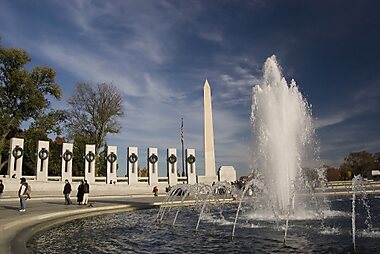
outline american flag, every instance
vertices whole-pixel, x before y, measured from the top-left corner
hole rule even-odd
[[[183,144],[184,138],[184,133],[183,122],[183,118],[181,118],[181,126],[180,133],[181,141]]]

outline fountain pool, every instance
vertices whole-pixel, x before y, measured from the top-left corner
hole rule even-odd
[[[249,209],[243,208],[236,226],[236,234],[234,240],[231,240],[231,229],[233,225],[237,204],[227,204],[222,206],[222,214],[218,205],[208,205],[206,210],[202,216],[202,220],[197,233],[195,229],[201,206],[183,207],[173,228],[172,224],[177,208],[169,209],[161,222],[156,221],[157,209],[136,211],[137,212],[110,214],[72,221],[34,236],[27,244],[28,248],[34,253],[313,253],[352,253],[351,216],[351,196],[344,196],[326,199],[331,208],[325,213],[326,217],[323,228],[320,221],[314,219],[290,218],[287,241],[287,245],[283,246],[284,220],[277,221],[259,217],[253,216]],[[371,205],[373,217],[373,232],[368,232],[365,223],[366,212],[362,205],[357,206],[356,247],[357,253],[376,253],[380,246],[379,242],[380,236],[379,230],[380,224],[380,196],[368,196],[368,201]]]

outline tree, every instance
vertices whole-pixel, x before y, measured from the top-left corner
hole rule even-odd
[[[374,162],[375,166],[374,164],[374,169],[379,169],[380,171],[380,152],[378,152],[373,155],[374,157]]]
[[[348,163],[344,163],[340,165],[339,169],[341,177],[340,179],[343,180],[351,180],[353,176],[352,173],[352,168]]]
[[[339,169],[334,167],[326,166],[327,170],[326,171],[326,177],[328,181],[336,181],[341,180],[341,174]]]
[[[22,123],[26,121],[35,120],[40,116],[44,114],[45,110],[49,108],[50,104],[47,96],[51,96],[56,99],[61,99],[61,91],[59,86],[55,81],[56,72],[51,68],[38,66],[29,71],[24,67],[32,60],[25,50],[13,48],[0,47],[0,163],[0,168],[3,168],[8,161],[3,159],[4,151],[9,145],[8,140],[17,134]]]
[[[120,131],[121,127],[118,121],[120,117],[124,114],[122,107],[123,99],[119,90],[113,84],[102,83],[95,85],[88,83],[79,83],[76,87],[75,91],[71,98],[67,101],[71,108],[68,110],[70,117],[67,126],[70,136],[76,141],[80,142],[82,145],[91,143],[95,145],[95,150],[96,158],[99,159],[99,153],[104,149],[106,136],[110,133],[117,133]]]
[[[345,160],[344,165],[345,163],[347,168],[348,167],[352,169],[353,176],[354,175],[360,174],[364,177],[368,177],[370,174],[371,176],[371,171],[374,167],[375,165],[375,161],[374,156],[370,153],[366,151],[363,151],[359,152],[355,152],[348,154],[350,155],[343,160]]]

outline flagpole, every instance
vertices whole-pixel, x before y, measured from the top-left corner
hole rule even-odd
[[[183,118],[181,118],[181,137],[182,153],[182,176],[185,176],[184,157],[184,139],[183,124]]]

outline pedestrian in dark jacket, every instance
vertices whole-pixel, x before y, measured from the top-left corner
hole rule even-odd
[[[84,180],[83,191],[84,195],[83,200],[83,204],[86,205],[88,204],[89,194],[90,190],[89,187],[89,183],[88,185],[87,180]]]
[[[29,197],[28,192],[27,194],[28,187],[28,183],[26,182],[26,178],[22,177],[20,183],[20,187],[18,193],[18,194],[20,201],[20,207],[19,211],[21,212],[25,212],[26,210],[26,201]]]
[[[71,203],[70,194],[72,190],[71,185],[67,179],[65,181],[65,185],[63,191],[63,192],[65,199],[65,205],[70,205]]]
[[[80,184],[80,186],[79,184],[77,191],[78,189],[77,194],[77,200],[78,204],[82,204],[83,200],[83,196],[84,194],[83,190],[84,186],[84,182],[82,179]]]
[[[3,182],[4,181],[0,180],[0,199],[3,193],[4,189],[4,187]]]

